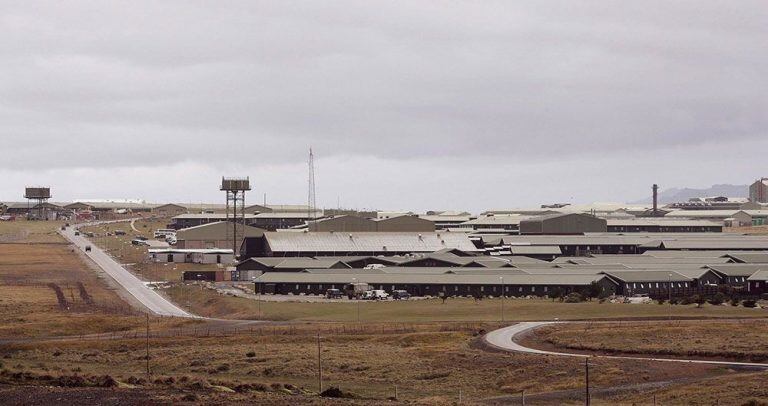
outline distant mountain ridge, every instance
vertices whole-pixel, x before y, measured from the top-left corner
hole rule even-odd
[[[730,197],[749,197],[749,185],[717,184],[705,189],[683,188],[672,188],[663,190],[659,192],[659,203],[664,204],[689,201],[689,199],[699,197],[723,196]],[[649,197],[629,203],[634,204],[648,204],[653,202],[649,192]]]

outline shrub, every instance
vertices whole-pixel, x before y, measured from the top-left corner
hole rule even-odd
[[[757,306],[757,304],[756,300],[750,299],[746,300],[745,299],[742,303],[743,306],[749,308],[753,308]]]
[[[331,387],[321,392],[320,396],[324,397],[335,398],[353,398],[356,396],[351,393],[343,391],[337,387]]]
[[[578,293],[574,292],[567,295],[564,300],[567,303],[578,303],[583,301],[585,299]]]
[[[256,355],[257,354],[253,351],[249,351],[251,352],[246,353],[246,357],[251,358],[255,357]]]
[[[225,363],[218,366],[216,368],[217,371],[222,372],[229,371],[230,369],[230,365]]]
[[[680,303],[680,300],[678,298],[674,297],[670,299],[670,304],[675,305],[676,305]]]
[[[553,303],[554,301],[554,300],[562,297],[563,293],[561,288],[557,287],[554,288],[548,293],[548,297],[552,299]]]
[[[667,301],[663,298],[658,298],[657,300],[657,304],[662,305]]]
[[[719,305],[723,304],[726,300],[726,296],[722,293],[718,292],[710,298],[709,298],[708,302],[713,305]]]
[[[739,300],[736,298],[734,297],[730,299],[729,304],[732,306],[738,306],[739,304]]]

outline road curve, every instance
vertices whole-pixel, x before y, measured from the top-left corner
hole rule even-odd
[[[67,227],[59,233],[80,249],[104,271],[126,290],[130,294],[135,298],[154,314],[162,316],[170,316],[188,318],[201,318],[183,310],[150,288],[146,286],[144,282],[131,273],[101,249],[81,235],[75,235],[75,227]],[[85,252],[85,245],[91,245],[91,252]],[[95,225],[100,223],[79,224],[80,227],[90,225]],[[100,222],[103,223],[112,223],[110,222]]]
[[[557,352],[540,350],[523,346],[515,342],[515,337],[521,334],[542,326],[564,323],[567,322],[522,322],[517,324],[492,331],[483,336],[486,343],[495,348],[506,351],[543,355],[550,355],[557,356],[602,358],[651,361],[672,362],[699,364],[709,364],[716,365],[761,368],[768,368],[768,364],[764,363],[757,363],[722,361],[699,360],[668,358],[634,357],[636,356],[610,356]]]

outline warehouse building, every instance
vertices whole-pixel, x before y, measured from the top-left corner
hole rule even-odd
[[[565,214],[561,213],[530,218],[521,221],[519,226],[520,234],[525,235],[535,234],[544,235],[558,235],[579,234],[601,232],[607,232],[607,223],[605,219],[601,219],[588,214],[574,213]]]
[[[177,231],[176,237],[177,241],[176,247],[180,249],[212,249],[232,246],[233,231],[234,227],[232,222],[222,221],[205,224],[182,229]],[[239,239],[237,246],[242,245],[242,237],[251,238],[258,238],[263,237],[264,230],[255,227],[239,225],[237,229]]]
[[[621,295],[630,296],[638,294],[642,294],[662,297],[670,291],[674,297],[690,296],[694,294],[713,294],[717,291],[717,287],[711,287],[707,286],[701,287],[695,286],[693,279],[676,272],[670,271],[646,270],[617,270],[615,271],[604,271],[603,273],[618,282],[617,293]]]
[[[723,227],[723,223],[705,220],[674,219],[645,217],[647,218],[637,218],[607,219],[607,231],[618,233],[638,232],[651,233],[676,233],[699,232],[722,232]]]
[[[512,214],[507,215],[501,214],[490,214],[469,220],[451,228],[451,230],[472,232],[476,234],[519,234],[520,222],[528,219],[535,218],[535,216]]]
[[[350,269],[351,267],[342,261],[337,259],[314,258],[302,257],[290,257],[286,258],[280,257],[253,257],[238,263],[236,267],[238,271],[284,272],[300,272],[309,269]]]
[[[246,238],[241,249],[241,256],[246,257],[281,256],[305,257],[328,256],[385,256],[404,255],[414,253],[430,253],[446,249],[455,249],[469,253],[482,253],[464,233],[439,232],[425,233],[385,232],[363,232],[359,233],[337,232],[267,232],[262,239]]]
[[[326,232],[435,232],[435,223],[412,215],[407,215],[384,218],[380,219],[376,218],[372,219],[348,215],[324,219],[308,222],[309,231]]]
[[[394,290],[405,290],[415,296],[445,296],[498,297],[504,292],[504,296],[545,296],[554,289],[558,289],[565,294],[582,291],[594,283],[599,284],[605,291],[614,292],[617,287],[617,283],[604,275],[594,274],[578,274],[560,275],[544,274],[540,275],[520,274],[480,274],[468,273],[462,274],[448,273],[430,274],[369,272],[347,273],[318,273],[310,272],[292,273],[267,273],[258,278],[256,285],[257,291],[278,294],[310,294],[317,295],[324,294],[327,289],[341,289],[347,284],[353,282],[369,284],[373,289],[382,289],[390,292]]]
[[[152,214],[161,217],[171,217],[190,212],[187,207],[176,204],[170,203],[157,206],[151,209]]]

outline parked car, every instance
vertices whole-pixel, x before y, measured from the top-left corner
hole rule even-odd
[[[149,246],[149,243],[145,240],[137,239],[133,239],[131,242],[132,245],[141,246]]]
[[[147,237],[141,236],[135,236],[135,240],[147,241],[148,239]]]
[[[342,298],[343,294],[341,290],[339,289],[327,289],[325,294],[326,298],[331,299],[338,299]]]
[[[405,290],[394,290],[392,293],[392,298],[395,300],[407,300],[411,298],[411,294]]]
[[[122,236],[126,235],[126,232],[122,230],[115,230],[114,233],[114,235],[118,236]]]
[[[85,252],[91,252],[91,247],[90,245],[86,245],[85,248]]]
[[[63,226],[61,228],[62,231],[66,230],[66,228],[67,227]]]

